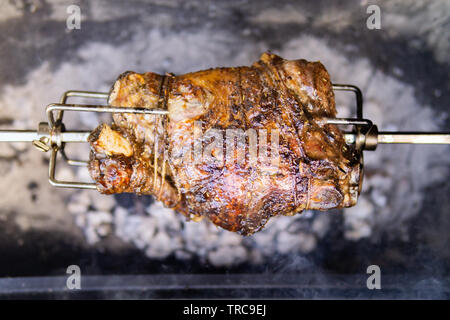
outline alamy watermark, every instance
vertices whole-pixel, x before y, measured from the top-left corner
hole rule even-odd
[[[81,29],[81,10],[79,6],[77,5],[71,5],[67,7],[66,12],[69,15],[66,20],[66,27],[68,30],[72,30],[77,29],[77,30]]]
[[[70,290],[80,290],[81,288],[81,270],[79,266],[77,265],[71,265],[67,267],[66,273],[70,275],[67,279],[66,282],[66,287]]]
[[[279,146],[280,134],[278,128],[264,129],[258,129],[250,128],[246,130],[239,128],[222,129],[216,128],[210,128],[204,131],[202,121],[195,121],[193,127],[191,139],[193,143],[184,145],[183,150],[177,154],[181,156],[183,163],[190,163],[211,165],[219,167],[234,165],[239,165],[258,166],[260,169],[275,172],[279,168],[280,156]]]
[[[381,10],[379,6],[377,5],[369,5],[366,10],[366,13],[371,15],[367,18],[366,23],[366,25],[369,30],[380,29],[381,29]]]
[[[371,290],[377,289],[380,290],[381,288],[381,270],[379,266],[377,265],[370,265],[369,267],[368,265],[366,272],[370,275],[367,279],[366,284],[368,289]]]

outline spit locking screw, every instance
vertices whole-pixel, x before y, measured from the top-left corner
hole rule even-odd
[[[88,161],[69,159],[64,150],[66,143],[87,143],[91,131],[66,131],[62,120],[65,111],[82,112],[119,113],[148,114],[162,116],[167,116],[168,112],[165,108],[158,109],[130,108],[116,107],[105,105],[67,104],[67,100],[72,97],[81,98],[97,99],[107,101],[108,94],[100,92],[80,91],[71,90],[64,93],[59,103],[51,104],[46,107],[48,122],[41,122],[36,131],[30,130],[0,130],[0,142],[31,142],[34,147],[43,152],[51,151],[49,166],[49,181],[53,186],[65,188],[96,189],[96,184],[91,182],[61,181],[56,179],[56,167],[57,157],[59,153],[67,164],[73,166],[87,166]],[[363,119],[363,97],[360,89],[354,85],[342,84],[333,84],[333,90],[354,93],[356,100],[356,118],[324,118],[322,123],[353,127],[353,131],[344,133],[346,143],[361,151],[366,150],[375,150],[378,144],[395,144],[399,143],[414,144],[450,144],[450,133],[444,133],[432,132],[428,133],[420,132],[378,132],[377,126],[367,119]]]
[[[42,136],[38,139],[36,139],[32,141],[33,146],[40,151],[44,152],[48,152],[51,148],[51,144],[50,131],[48,124],[48,123],[43,122],[39,123],[39,124],[37,132],[38,136]]]
[[[50,149],[49,143],[50,139],[47,137],[42,137],[38,140],[33,140],[33,146],[34,146],[39,150],[43,152],[48,152]]]

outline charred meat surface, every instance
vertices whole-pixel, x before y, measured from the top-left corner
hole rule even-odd
[[[345,144],[343,133],[334,125],[325,124],[323,119],[336,117],[335,101],[329,74],[321,63],[302,60],[285,60],[273,54],[265,53],[250,67],[220,68],[201,71],[178,76],[128,72],[121,75],[112,88],[109,98],[109,104],[123,108],[132,107],[169,110],[167,115],[113,114],[114,123],[110,126],[103,124],[90,135],[91,150],[90,173],[101,193],[108,194],[126,192],[154,195],[168,207],[172,207],[189,218],[194,219],[205,217],[222,228],[248,236],[262,229],[270,218],[277,215],[293,215],[307,209],[327,210],[332,208],[349,207],[356,203],[359,192],[361,175],[360,154]]]

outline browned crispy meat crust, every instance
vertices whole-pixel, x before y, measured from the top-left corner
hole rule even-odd
[[[99,191],[106,194],[129,192],[154,195],[167,206],[172,207],[190,218],[205,217],[222,228],[248,235],[261,230],[270,218],[277,215],[292,215],[307,209],[325,210],[355,205],[358,196],[361,176],[360,155],[345,144],[342,132],[336,126],[324,124],[323,118],[336,116],[334,95],[328,72],[321,63],[302,60],[285,60],[273,54],[266,53],[250,67],[220,68],[201,71],[178,76],[128,72],[119,77],[110,94],[109,103],[115,107],[168,108],[168,117],[131,114],[115,114],[113,126],[103,124],[90,135],[92,149],[89,169]],[[259,134],[261,129],[267,130],[266,136],[258,136],[259,153],[263,139],[268,143],[268,155],[276,154],[270,143],[278,131],[278,164],[269,168],[258,161],[250,161],[249,137],[236,140],[236,150],[216,149],[211,154],[222,161],[197,161],[193,151],[198,141],[204,149],[212,140],[207,134],[196,136],[199,122],[202,134],[211,130],[241,129],[247,133],[252,129]],[[239,158],[239,151],[244,151],[244,158]],[[224,141],[228,138],[224,132]]]

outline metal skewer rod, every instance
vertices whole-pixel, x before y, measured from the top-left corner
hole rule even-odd
[[[450,144],[450,133],[436,133],[414,132],[378,132],[378,143],[381,144]],[[0,130],[0,142],[32,142],[42,137],[43,136],[36,131],[30,130]],[[60,133],[62,142],[71,142],[78,143],[87,142],[91,131],[68,131]],[[345,133],[345,139],[347,143],[351,144],[355,142],[355,133]]]
[[[433,133],[411,132],[379,132],[378,137],[378,143],[389,144],[450,144],[450,133]]]
[[[50,124],[53,127],[56,123],[53,116],[53,111],[64,111],[87,112],[110,113],[120,113],[139,114],[160,115],[164,115],[168,114],[168,110],[154,109],[137,108],[125,107],[115,107],[107,105],[91,105],[69,104],[55,104],[57,103],[47,106],[46,111]]]
[[[31,142],[34,140],[39,139],[39,135],[37,131],[27,130],[0,130],[0,142]]]
[[[450,144],[450,133],[444,133],[412,132],[379,132],[377,135],[377,144]],[[346,144],[354,144],[356,140],[356,133],[344,133]]]
[[[40,134],[36,131],[30,130],[0,130],[0,142],[32,142],[39,139],[45,135]],[[60,133],[62,142],[80,142],[80,143],[88,141],[88,137],[91,132],[87,131],[69,131]]]

